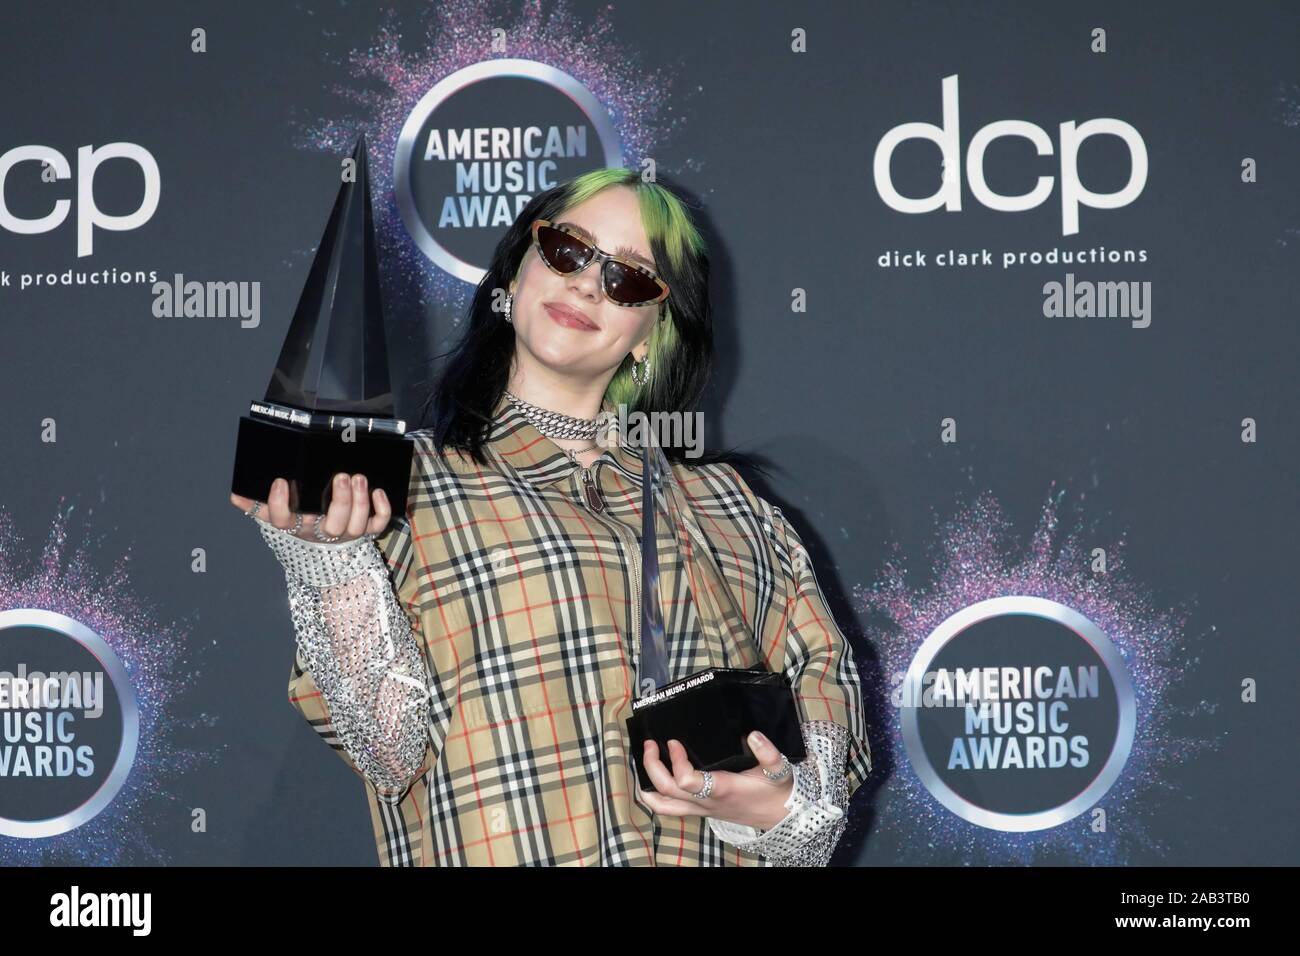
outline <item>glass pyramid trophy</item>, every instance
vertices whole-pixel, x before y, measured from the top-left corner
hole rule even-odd
[[[660,759],[670,767],[668,739],[680,740],[693,767],[702,770],[741,772],[759,765],[746,740],[750,731],[759,730],[793,763],[806,759],[798,709],[785,674],[766,670],[751,630],[741,613],[662,450],[650,433],[643,446],[642,517],[642,601],[641,644],[637,661],[638,697],[626,722],[640,788],[655,789],[641,761],[645,739],[657,740]],[[668,546],[676,548],[707,648],[741,648],[748,652],[738,668],[716,666],[670,681],[673,643],[685,637],[665,633],[659,586],[659,553],[662,546],[657,532],[658,512],[664,513]]]
[[[405,435],[405,423],[395,418],[371,202],[366,145],[362,135],[354,148],[355,180],[342,184],[306,281],[263,401],[252,401],[249,413],[240,419],[232,486],[233,493],[265,502],[274,478],[284,477],[290,484],[290,508],[295,511],[323,513],[329,505],[332,477],[339,472],[366,475],[371,489],[383,488],[396,516],[404,513],[410,479],[413,444]]]

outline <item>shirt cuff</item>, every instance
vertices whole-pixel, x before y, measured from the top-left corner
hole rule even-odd
[[[809,756],[802,762],[793,766],[794,786],[784,805],[789,813],[768,831],[706,816],[710,827],[718,838],[733,845],[764,856],[774,865],[825,866],[847,823],[847,793],[843,783],[844,756],[847,750],[847,732],[836,724],[826,721],[814,721],[803,724],[804,737]]]

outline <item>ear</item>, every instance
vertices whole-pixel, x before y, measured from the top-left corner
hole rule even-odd
[[[649,348],[649,343],[652,336],[654,327],[652,326],[645,336],[631,351],[633,359],[639,362],[645,359],[648,354]]]

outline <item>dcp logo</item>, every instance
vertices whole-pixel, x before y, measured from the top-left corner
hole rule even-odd
[[[77,256],[82,257],[93,254],[93,230],[125,231],[138,228],[148,222],[158,207],[160,195],[160,172],[156,162],[148,150],[134,143],[116,142],[99,147],[83,146],[78,149],[76,193]],[[72,200],[65,198],[56,199],[47,213],[36,217],[20,217],[12,212],[6,196],[6,181],[10,172],[21,162],[42,163],[42,179],[65,180],[72,178],[72,168],[65,155],[49,146],[28,145],[10,149],[0,157],[0,227],[20,235],[32,235],[50,232],[64,223],[72,207]],[[95,199],[95,177],[100,165],[114,158],[128,160],[138,166],[143,176],[144,186],[139,205],[134,211],[123,215],[110,215],[99,209]]]
[[[961,211],[961,168],[958,75],[954,74],[942,80],[943,126],[914,121],[893,127],[881,139],[874,154],[873,173],[878,193],[888,206],[903,213],[926,213],[943,207],[950,212]],[[1079,206],[1097,209],[1115,209],[1129,204],[1141,194],[1147,180],[1148,159],[1143,138],[1133,126],[1115,118],[1097,118],[1077,124],[1072,120],[1059,124],[1059,172],[1063,235],[1073,235],[1079,232]],[[1040,157],[1054,154],[1054,144],[1042,127],[1023,120],[1000,120],[984,126],[972,137],[966,153],[965,170],[970,191],[980,203],[994,210],[1014,212],[1032,209],[1046,201],[1056,185],[1054,176],[1039,176],[1033,189],[1018,195],[999,195],[990,188],[984,174],[984,155],[990,143],[1001,137],[1022,137],[1031,143]],[[939,188],[931,196],[912,198],[901,195],[894,186],[890,163],[896,146],[907,139],[921,139],[935,142],[942,152],[944,174]],[[1082,185],[1078,168],[1079,149],[1088,138],[1103,135],[1119,137],[1129,149],[1130,175],[1126,185],[1116,193],[1096,193]]]

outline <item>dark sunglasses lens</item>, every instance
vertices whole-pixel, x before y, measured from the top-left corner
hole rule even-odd
[[[568,274],[578,270],[589,262],[593,251],[590,246],[573,236],[561,230],[546,226],[538,228],[538,238],[541,253],[551,267],[562,273]]]
[[[645,302],[655,299],[662,293],[658,283],[645,273],[615,261],[606,262],[605,280],[607,292],[611,299],[622,304],[633,304]]]

